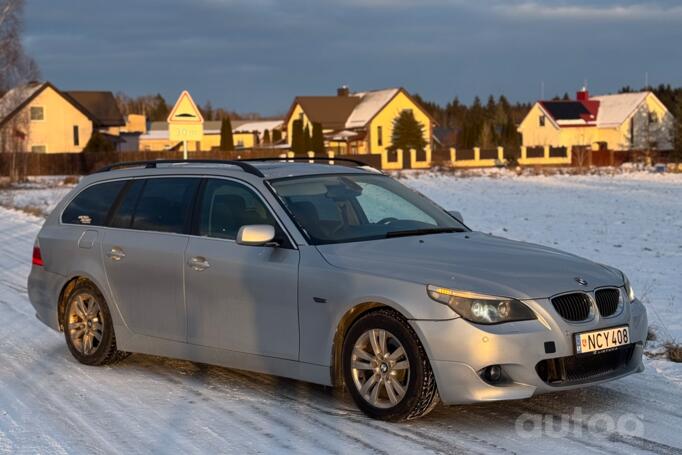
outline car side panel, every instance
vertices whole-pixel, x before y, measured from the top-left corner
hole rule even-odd
[[[421,286],[414,283],[360,273],[335,267],[328,264],[314,246],[302,246],[299,279],[300,357],[300,361],[321,365],[331,365],[332,351],[336,330],[344,315],[360,304],[376,303],[393,308],[408,319],[449,320],[458,317],[449,307],[433,301],[426,295],[426,285]]]

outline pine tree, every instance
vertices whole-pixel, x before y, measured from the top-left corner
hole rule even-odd
[[[670,158],[672,162],[674,162],[677,166],[682,160],[682,97],[678,97],[676,105],[673,129],[672,136],[673,134],[673,147]]]
[[[88,142],[84,147],[83,152],[90,153],[97,153],[114,152],[116,149],[112,141],[108,140],[105,135],[97,131],[93,133]]]
[[[311,143],[312,151],[318,156],[324,156],[326,150],[324,142],[323,130],[321,124],[316,121],[313,125],[312,138]]]
[[[263,138],[262,140],[263,144],[270,144],[271,142],[270,131],[267,129],[265,129],[263,133]]]
[[[291,150],[296,154],[300,154],[304,152],[305,145],[304,140],[303,122],[301,119],[293,120],[291,136]]]
[[[424,150],[427,144],[424,138],[424,126],[416,120],[411,110],[403,110],[393,121],[392,143],[389,149],[394,150],[400,149],[404,151],[414,149],[419,152]]]
[[[304,148],[303,152],[306,153],[312,150],[312,138],[309,126],[307,123],[304,129],[303,138]]]
[[[221,122],[220,145],[220,151],[234,151],[234,144],[232,130],[231,122],[229,117],[225,117]]]
[[[277,128],[272,130],[272,143],[275,144],[281,141],[282,139],[282,132],[281,130]]]

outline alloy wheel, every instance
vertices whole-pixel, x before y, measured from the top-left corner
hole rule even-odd
[[[80,293],[73,296],[69,306],[69,311],[67,319],[67,328],[72,344],[78,351],[84,355],[91,355],[96,351],[102,341],[103,333],[102,313],[98,301],[91,294],[85,293]]]
[[[351,372],[356,387],[363,399],[374,407],[386,409],[396,406],[404,397],[408,388],[410,377],[410,363],[402,343],[393,334],[383,329],[370,329],[362,334],[355,343],[351,358]]]

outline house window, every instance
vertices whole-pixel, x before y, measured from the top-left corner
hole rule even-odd
[[[544,127],[546,122],[546,116],[544,115],[540,115],[539,118],[539,125],[540,127]]]
[[[382,126],[378,126],[377,129],[377,145],[379,146],[383,146],[383,131]]]
[[[30,120],[33,121],[40,121],[44,120],[44,108],[41,106],[34,106],[30,107]]]
[[[79,146],[79,127],[78,125],[74,125],[73,128],[73,140],[74,146]]]
[[[31,152],[36,153],[46,153],[47,150],[45,145],[34,145],[32,146],[31,147]]]

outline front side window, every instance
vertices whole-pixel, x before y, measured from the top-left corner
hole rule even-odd
[[[146,182],[136,207],[132,221],[132,229],[174,233],[185,233],[189,225],[189,214],[193,199],[199,182],[199,178],[149,178]]]
[[[108,214],[118,195],[125,184],[124,180],[107,182],[88,187],[75,197],[63,212],[62,219],[62,223],[101,226],[105,224],[107,219]]]
[[[467,231],[465,227],[446,212],[426,198],[388,177],[380,175],[353,174],[287,178],[272,181],[272,187],[309,239],[312,244],[323,244],[370,240],[402,236]]]
[[[44,120],[44,108],[41,106],[34,106],[30,107],[30,120],[35,121],[40,121]]]
[[[240,228],[245,225],[264,224],[274,226],[277,230],[278,226],[271,213],[264,203],[253,191],[241,184],[227,180],[215,179],[208,179],[201,198],[200,211],[199,235],[203,236],[235,240]]]

